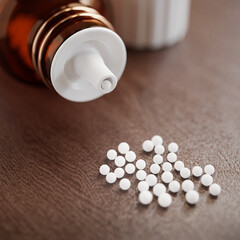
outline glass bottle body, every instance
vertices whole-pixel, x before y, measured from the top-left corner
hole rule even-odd
[[[39,1],[31,0],[3,0],[0,4],[0,63],[8,72],[25,81],[35,83],[44,81],[47,86],[51,87],[50,74],[50,68],[51,62],[56,51],[63,42],[70,36],[76,32],[86,28],[99,26],[103,27],[112,28],[111,24],[106,20],[110,18],[110,8],[107,0],[43,0]]]

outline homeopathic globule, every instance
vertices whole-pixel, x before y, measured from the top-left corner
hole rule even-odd
[[[163,156],[158,154],[153,156],[149,153],[149,148],[145,146],[152,146],[158,144],[157,146],[163,146],[163,141],[161,136],[156,135],[150,140],[145,140],[142,145],[142,149],[146,154],[145,158],[153,158],[149,165],[144,159],[138,159],[136,154],[130,147],[128,143],[124,142],[120,143],[118,147],[118,152],[111,148],[107,153],[107,159],[111,162],[115,163],[114,169],[111,173],[109,165],[103,164],[99,169],[100,174],[106,177],[106,182],[109,184],[113,184],[118,180],[120,180],[119,184],[119,188],[125,191],[129,190],[133,187],[131,181],[133,177],[129,177],[134,174],[136,169],[138,169],[135,176],[138,181],[137,188],[140,193],[138,199],[141,204],[148,205],[153,201],[153,195],[157,197],[159,205],[164,208],[168,208],[172,204],[173,198],[179,194],[184,193],[186,202],[191,205],[197,204],[200,198],[199,193],[195,189],[196,187],[193,181],[200,180],[201,184],[206,187],[209,187],[209,194],[216,198],[221,194],[221,187],[218,183],[213,183],[213,177],[209,174],[214,174],[215,170],[214,166],[209,164],[204,167],[205,174],[199,179],[203,172],[201,167],[197,165],[192,168],[192,176],[189,168],[185,167],[183,162],[179,160],[175,162],[167,157],[170,152],[177,154],[179,148],[176,143],[170,143],[168,146],[168,152]],[[134,158],[130,160],[131,164],[126,158],[122,167],[118,167],[118,161],[112,161],[118,158],[124,159],[123,155],[128,156],[129,152]],[[153,143],[158,138],[160,141]],[[177,175],[181,178],[176,180]],[[125,170],[123,169],[126,162]],[[148,141],[152,141],[151,145]],[[153,148],[151,147],[153,153]]]

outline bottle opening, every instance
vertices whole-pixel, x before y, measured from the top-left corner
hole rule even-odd
[[[105,92],[108,93],[106,92],[111,92],[113,89],[112,79],[111,78],[107,78],[103,80],[101,85],[101,89]]]

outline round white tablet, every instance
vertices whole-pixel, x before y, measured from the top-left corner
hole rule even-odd
[[[162,166],[163,171],[171,171],[172,169],[172,164],[168,162],[165,162]]]
[[[161,194],[158,198],[158,202],[161,207],[166,208],[170,206],[172,202],[172,198],[170,194],[166,193]]]
[[[163,158],[160,154],[156,154],[153,158],[153,162],[157,164],[161,164],[163,162]]]
[[[190,180],[184,180],[182,183],[182,188],[184,192],[187,192],[194,189],[194,183]]]
[[[185,196],[186,201],[190,204],[196,204],[199,200],[199,194],[198,192],[194,190],[191,190],[187,192]]]
[[[173,142],[169,144],[168,147],[168,151],[171,152],[176,153],[177,152],[179,148],[177,144],[174,142]]]
[[[138,161],[137,159],[136,166],[139,170],[140,170],[144,169],[146,166],[146,162],[144,160],[140,159]]]
[[[151,141],[153,142],[154,146],[161,145],[163,144],[163,140],[161,136],[157,135],[156,135],[152,137]]]
[[[166,171],[162,174],[161,178],[164,183],[170,183],[173,179],[173,175],[170,171]]]
[[[206,174],[213,175],[215,171],[215,169],[213,165],[206,165],[204,169],[204,171]]]
[[[146,180],[148,183],[150,187],[151,187],[157,184],[157,177],[155,176],[156,175],[151,174],[147,175]]]
[[[171,152],[172,153],[168,153],[167,158],[168,161],[172,163],[176,162],[177,160],[177,155],[175,153]]]
[[[126,173],[131,174],[133,174],[135,172],[135,168],[136,169],[134,164],[130,163],[128,163],[125,167],[125,169]]]
[[[110,160],[115,160],[115,159],[117,156],[117,152],[115,150],[111,149],[107,152],[107,158]]]
[[[99,168],[99,170],[100,174],[104,176],[108,174],[110,171],[110,167],[108,165],[104,164]]]
[[[176,161],[174,164],[174,169],[177,171],[181,171],[182,168],[184,168],[184,163],[181,161]]]
[[[118,167],[123,167],[125,165],[126,161],[124,157],[122,156],[117,156],[114,162],[116,163],[114,164]]]
[[[200,177],[202,175],[203,171],[201,167],[199,166],[194,166],[192,170],[192,172],[193,176],[198,177]]]
[[[213,184],[209,187],[209,192],[212,196],[216,196],[220,195],[221,191],[221,189],[220,185],[219,185],[215,183]]]
[[[212,176],[208,174],[204,174],[201,178],[201,181],[202,185],[207,186],[205,187],[209,187],[213,182],[213,177]]]
[[[131,182],[128,180],[130,179],[124,178],[120,180],[119,185],[120,189],[125,191],[129,189],[131,185]]]
[[[180,172],[180,176],[185,179],[190,177],[191,172],[190,171],[188,168],[185,167],[181,169]]]
[[[124,142],[123,142],[119,144],[118,149],[119,153],[124,154],[126,154],[130,149],[130,147],[128,143]]]
[[[157,183],[153,188],[153,194],[158,197],[159,196],[164,193],[166,192],[166,188],[164,184],[160,183]]]
[[[163,154],[165,151],[165,149],[163,145],[159,145],[155,146],[154,150],[156,154]]]
[[[126,160],[129,162],[134,162],[136,158],[136,156],[135,152],[131,151],[130,151],[126,153],[125,156]]]
[[[124,169],[119,167],[120,168],[116,168],[114,171],[115,174],[118,179],[122,178],[123,177],[125,173]]]
[[[117,177],[116,176],[113,172],[111,172],[107,174],[106,177],[106,181],[111,184],[116,182]]]
[[[152,201],[153,200],[153,196],[151,192],[149,191],[144,191],[140,192],[139,196],[139,200],[141,204],[145,205],[149,205]]]
[[[160,171],[160,166],[157,164],[152,164],[150,167],[150,172],[154,174],[158,174]]]
[[[147,140],[143,142],[142,147],[145,152],[151,152],[153,150],[154,146],[153,142],[151,140]]]
[[[170,181],[168,188],[169,186],[169,191],[173,193],[175,193],[179,192],[180,188],[180,183],[178,181],[174,180],[171,182]]]
[[[143,170],[138,170],[136,174],[136,178],[140,181],[142,181],[146,179],[147,173]]]
[[[149,190],[149,184],[145,181],[140,181],[138,184],[138,189],[140,192]]]

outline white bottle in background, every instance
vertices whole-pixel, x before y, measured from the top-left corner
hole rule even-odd
[[[118,33],[129,47],[137,49],[159,49],[159,48],[171,46],[184,39],[188,30],[191,0],[110,0],[113,6],[115,21],[115,26]]]

